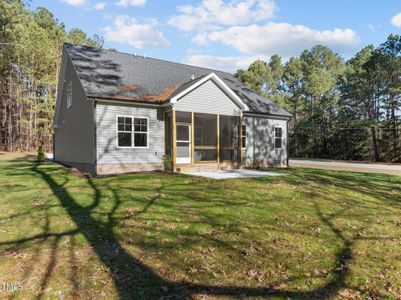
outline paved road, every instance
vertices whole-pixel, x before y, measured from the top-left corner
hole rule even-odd
[[[379,173],[395,175],[401,175],[401,164],[387,164],[367,163],[341,162],[325,160],[312,160],[294,159],[290,159],[289,163],[291,167],[302,167],[323,169],[334,170],[339,170],[360,172],[373,173]]]

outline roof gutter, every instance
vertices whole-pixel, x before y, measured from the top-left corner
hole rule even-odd
[[[294,117],[290,116],[286,116],[274,114],[262,113],[250,112],[246,112],[245,110],[244,115],[244,116],[255,117],[265,118],[276,119],[285,120],[289,120]]]
[[[171,106],[171,102],[159,103],[151,103],[143,101],[134,101],[121,99],[103,98],[88,96],[87,98],[95,101],[98,103],[103,103],[107,104],[111,103],[116,104],[130,105],[135,106],[141,106],[157,108]]]

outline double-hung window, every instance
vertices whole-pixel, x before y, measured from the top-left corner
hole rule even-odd
[[[117,139],[118,147],[123,148],[133,148],[131,147],[140,148],[146,148],[148,145],[148,118],[127,117],[123,116],[117,116]]]
[[[282,144],[283,128],[281,127],[275,126],[274,129],[274,145],[275,149],[280,149],[282,148]]]
[[[132,147],[132,118],[130,117],[126,117],[118,116],[117,120],[118,124],[118,147]]]
[[[246,125],[243,124],[241,129],[242,131],[242,148],[246,148],[247,138],[247,129]]]
[[[148,143],[148,119],[144,118],[134,118],[134,147],[147,147]]]

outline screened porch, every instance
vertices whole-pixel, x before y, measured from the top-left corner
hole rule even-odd
[[[234,116],[176,111],[172,111],[165,114],[165,138],[166,154],[171,157],[174,168],[178,166],[187,164],[226,163],[237,163],[241,162],[243,141],[242,134],[242,120],[240,116]]]

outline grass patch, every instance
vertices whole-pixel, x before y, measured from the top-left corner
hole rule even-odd
[[[0,232],[0,283],[23,283],[23,289],[15,292],[0,290],[0,297],[28,298],[157,299],[161,297],[180,298],[228,298],[250,296],[257,298],[297,299],[336,298],[376,298],[399,299],[401,290],[401,177],[397,176],[305,169],[282,170],[289,176],[216,180],[155,172],[92,179],[81,177],[54,163],[36,163],[32,156],[2,154],[0,158]]]

